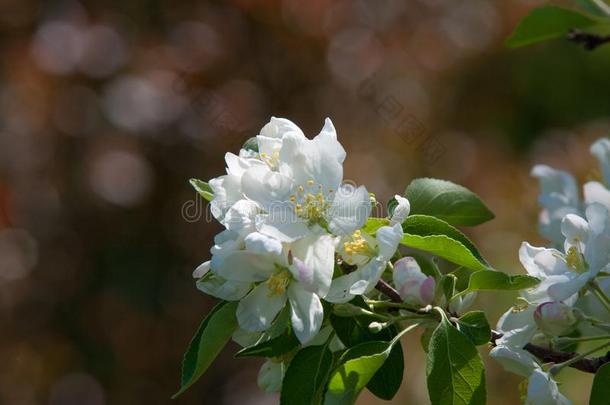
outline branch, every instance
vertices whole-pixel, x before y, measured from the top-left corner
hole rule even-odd
[[[541,346],[529,343],[524,346],[524,350],[525,350],[546,363],[562,363],[575,357],[579,354],[575,352],[567,352],[557,351]],[[569,366],[584,372],[595,374],[602,365],[606,363],[610,363],[610,352],[608,352],[603,356],[592,358],[584,358],[575,362]],[[496,340],[502,337],[502,334],[492,330],[492,337],[490,341],[494,347],[496,344]]]
[[[391,301],[398,303],[403,303],[402,299],[397,291],[389,284],[385,281],[381,279],[380,279],[375,288],[387,296],[391,299]]]
[[[610,42],[610,35],[600,35],[589,33],[584,32],[577,29],[573,29],[568,32],[567,37],[569,41],[577,43],[582,44],[586,50],[593,50],[602,45]]]

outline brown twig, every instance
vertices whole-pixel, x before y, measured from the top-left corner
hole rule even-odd
[[[391,301],[398,303],[403,303],[402,299],[397,291],[389,284],[385,281],[381,279],[380,279],[375,288],[390,298]]]
[[[557,351],[541,346],[529,343],[524,346],[524,349],[545,363],[563,363],[579,355],[575,352],[567,352]],[[584,358],[575,362],[569,366],[584,372],[595,374],[599,368],[604,364],[610,362],[610,351],[603,356],[592,358]],[[491,344],[495,346],[496,344],[496,340],[501,338],[502,334],[492,330]]]

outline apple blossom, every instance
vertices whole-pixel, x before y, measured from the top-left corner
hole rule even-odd
[[[393,281],[399,294],[405,303],[415,306],[422,307],[432,303],[434,298],[436,285],[434,277],[425,275],[421,270],[419,265],[413,257],[403,257],[394,263],[393,276]]]
[[[356,270],[347,274],[334,279],[329,292],[325,299],[330,302],[337,303],[344,303],[349,301],[357,295],[362,295],[371,291],[380,279],[390,260],[396,251],[399,243],[403,236],[403,231],[400,223],[392,226],[384,226],[378,229],[375,238],[360,231],[356,231],[351,236],[343,238],[340,243],[339,254],[346,263],[357,266]]]
[[[533,315],[535,321],[540,330],[550,336],[563,336],[572,332],[579,321],[579,315],[575,309],[561,302],[546,302],[537,306]]]

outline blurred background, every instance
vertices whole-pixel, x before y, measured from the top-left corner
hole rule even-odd
[[[537,185],[528,172],[535,161],[574,171],[581,180],[595,174],[596,164],[587,151],[590,141],[607,134],[610,109],[610,45],[590,53],[563,41],[517,50],[507,50],[502,43],[521,17],[541,1],[431,0],[246,0],[214,1],[192,0],[69,1],[0,0],[0,404],[274,404],[278,397],[261,394],[255,384],[260,361],[231,359],[236,347],[230,344],[202,380],[174,403],[168,398],[178,387],[182,355],[198,324],[215,302],[196,290],[190,272],[207,258],[218,224],[205,221],[205,206],[186,182],[193,176],[206,180],[224,172],[224,152],[235,151],[273,116],[290,118],[310,136],[317,134],[327,116],[332,118],[348,154],[344,177],[365,185],[384,203],[416,177],[429,176],[452,180],[477,191],[497,215],[496,220],[466,232],[478,243],[484,256],[499,270],[521,273],[516,254],[521,240],[543,244],[536,232]],[[416,335],[405,339],[407,381],[392,403],[428,404],[422,352]],[[488,396],[496,404],[519,403],[518,380],[491,362],[482,348],[488,368]],[[567,372],[561,389],[577,403],[586,403],[591,377]],[[511,294],[482,294],[475,306],[489,310],[492,322],[514,301]],[[383,403],[364,393],[359,404]]]

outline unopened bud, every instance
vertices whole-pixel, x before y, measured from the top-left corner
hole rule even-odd
[[[546,334],[552,336],[561,336],[571,333],[581,317],[579,313],[571,307],[561,302],[546,302],[539,305],[534,312],[534,319],[538,327]]]
[[[411,257],[403,257],[394,263],[393,280],[398,292],[405,303],[416,306],[425,306],[431,304],[434,298],[436,283],[434,278],[430,276],[426,276],[421,270],[416,260]]]
[[[371,322],[368,326],[369,331],[376,334],[377,333],[378,333],[382,330],[388,326],[388,324],[386,323],[375,322]]]

